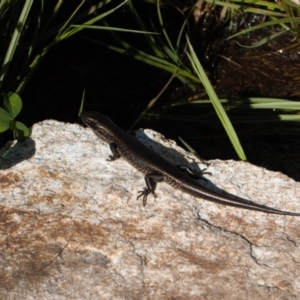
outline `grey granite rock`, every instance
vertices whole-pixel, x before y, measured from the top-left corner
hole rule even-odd
[[[190,196],[164,183],[158,183],[157,198],[148,197],[147,207],[142,207],[142,200],[136,200],[138,192],[145,186],[143,175],[122,159],[112,162],[105,161],[110,153],[108,146],[100,141],[92,132],[77,125],[60,123],[55,121],[45,121],[33,126],[31,139],[22,144],[13,144],[2,152],[0,175],[1,194],[0,199],[0,299],[298,299],[300,291],[300,217],[281,216],[223,206]],[[280,209],[300,212],[300,184],[284,175],[266,170],[244,162],[210,160],[208,183],[202,182],[212,188],[217,187],[233,194]],[[195,158],[159,134],[149,130],[140,130],[137,137],[175,163],[190,162],[195,167],[204,168]]]

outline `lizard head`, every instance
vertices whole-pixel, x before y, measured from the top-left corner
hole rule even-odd
[[[109,143],[113,141],[111,131],[116,125],[107,117],[95,111],[89,111],[85,112],[81,112],[80,117],[85,124],[92,129],[95,134],[104,141]]]

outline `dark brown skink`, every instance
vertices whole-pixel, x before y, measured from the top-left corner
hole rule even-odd
[[[143,205],[146,205],[148,195],[153,194],[156,198],[155,190],[157,182],[164,181],[171,185],[172,187],[180,189],[187,193],[197,197],[218,203],[231,206],[274,214],[296,216],[300,216],[300,213],[285,211],[280,210],[256,203],[252,201],[243,199],[238,199],[228,196],[224,196],[203,186],[182,172],[176,167],[132,136],[121,129],[117,126],[107,117],[97,112],[82,112],[80,116],[84,123],[93,130],[97,136],[109,144],[112,154],[109,159],[112,161],[121,157],[125,159],[132,165],[140,171],[145,174],[146,188],[140,193],[139,197],[143,196]]]

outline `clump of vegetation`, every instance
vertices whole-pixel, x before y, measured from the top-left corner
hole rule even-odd
[[[239,35],[249,35],[253,31],[270,26],[279,26],[283,29],[277,31],[250,45],[244,46],[249,48],[258,47],[288,32],[292,33],[299,42],[299,25],[300,7],[288,0],[278,3],[263,1],[246,0],[222,1],[217,0],[195,1],[174,1],[147,0],[151,5],[155,6],[157,14],[157,21],[147,20],[139,14],[134,5],[134,1],[128,1],[128,5],[140,28],[144,33],[149,46],[149,51],[142,50],[131,44],[115,32],[111,33],[119,45],[111,44],[95,41],[113,50],[141,61],[166,71],[170,73],[170,78],[158,96],[151,100],[136,122],[143,117],[158,118],[166,118],[166,111],[173,107],[186,106],[187,101],[175,102],[159,105],[157,100],[175,78],[179,79],[185,86],[197,91],[202,84],[205,91],[200,96],[188,101],[188,105],[203,106],[212,105],[235,150],[241,159],[246,159],[244,152],[232,123],[251,123],[251,118],[236,118],[236,114],[231,116],[232,120],[228,117],[228,112],[235,111],[243,112],[252,109],[263,110],[276,112],[277,117],[272,119],[261,113],[252,120],[253,124],[288,120],[299,121],[300,103],[283,99],[274,99],[249,97],[245,99],[219,99],[210,80],[203,68],[197,52],[192,45],[198,37],[193,30],[199,23],[202,31],[210,29],[209,33],[200,38],[206,38],[221,29],[224,33],[222,37],[223,41],[222,48],[226,48],[226,41],[230,40]],[[200,123],[212,123],[211,112],[210,111],[207,115],[203,114],[187,116],[183,115],[172,116],[173,120]],[[167,11],[176,10],[178,17],[175,21],[183,20],[175,35],[174,28],[167,30],[171,26],[165,22]],[[149,31],[159,33],[149,35]],[[97,25],[89,28],[97,29]],[[213,52],[210,47],[207,52]],[[103,25],[109,27],[108,23]]]
[[[2,97],[4,108],[0,108],[0,133],[9,129],[13,131],[14,137],[20,140],[29,135],[29,129],[23,124],[14,120],[22,108],[22,102],[21,97],[22,93],[33,74],[43,59],[53,46],[62,41],[72,36],[83,29],[79,27],[72,27],[73,24],[80,22],[87,25],[91,25],[114,12],[127,2],[126,1],[102,13],[102,8],[113,0],[100,1],[93,5],[86,7],[84,0],[79,5],[75,3],[73,8],[68,7],[70,4],[65,1],[58,1],[50,4],[43,1],[37,2],[33,6],[34,0],[19,1],[17,0],[5,0],[0,2],[0,41],[1,45],[0,52],[0,94]],[[66,9],[73,9],[62,24],[58,24],[56,19],[62,9],[65,14]]]

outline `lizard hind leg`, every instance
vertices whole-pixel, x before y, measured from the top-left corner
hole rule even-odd
[[[201,172],[197,172],[190,167],[189,165],[182,164],[180,165],[176,165],[177,169],[178,169],[184,174],[189,177],[193,179],[198,179],[206,181],[208,180],[202,176],[209,173],[211,176],[211,173],[206,171],[206,168],[202,170],[199,171]]]

